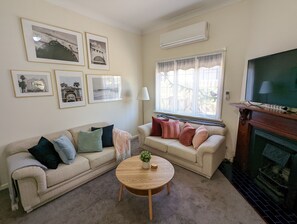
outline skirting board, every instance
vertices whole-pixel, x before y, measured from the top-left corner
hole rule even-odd
[[[6,183],[7,184],[2,184],[0,187],[0,191],[4,190],[4,189],[8,188],[8,184]]]

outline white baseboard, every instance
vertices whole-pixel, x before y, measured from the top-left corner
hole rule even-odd
[[[4,190],[4,189],[8,188],[8,184],[7,183],[5,184],[0,185],[0,191]]]

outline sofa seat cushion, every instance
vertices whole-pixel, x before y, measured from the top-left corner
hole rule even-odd
[[[150,136],[145,138],[145,145],[147,145],[155,149],[159,150],[163,152],[167,152],[168,145],[176,141],[177,140],[171,139],[165,139],[160,137]]]
[[[90,169],[89,161],[88,159],[81,156],[77,155],[75,159],[72,164],[68,165],[66,164],[60,163],[57,169],[53,170],[46,170],[47,187],[50,187],[70,179]]]
[[[84,153],[79,153],[79,155],[88,159],[90,164],[91,169],[93,169],[106,163],[111,161],[115,161],[115,151],[114,147],[107,147],[103,149],[104,150],[100,152]]]
[[[168,154],[170,154],[181,158],[195,163],[197,162],[197,154],[198,152],[191,146],[185,146],[178,141],[176,141],[168,145]]]

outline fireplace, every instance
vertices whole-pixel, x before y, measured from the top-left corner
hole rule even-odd
[[[293,208],[295,203],[297,200],[296,194],[297,188],[297,178],[293,175],[296,173],[297,165],[297,143],[289,139],[268,132],[261,129],[253,128],[251,133],[250,148],[248,163],[248,172],[250,176],[259,187],[275,201],[288,207]]]
[[[246,172],[261,189],[275,201],[293,210],[297,211],[297,114],[288,114],[281,111],[270,110],[263,108],[241,104],[235,104],[240,112],[237,141],[236,154],[234,162],[242,171]]]

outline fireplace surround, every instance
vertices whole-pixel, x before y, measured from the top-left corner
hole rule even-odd
[[[276,201],[289,208],[297,211],[297,115],[278,110],[273,110],[256,106],[239,103],[240,104],[232,104],[239,109],[240,115],[239,120],[236,153],[234,162],[240,169],[248,174],[255,182],[258,186]]]

